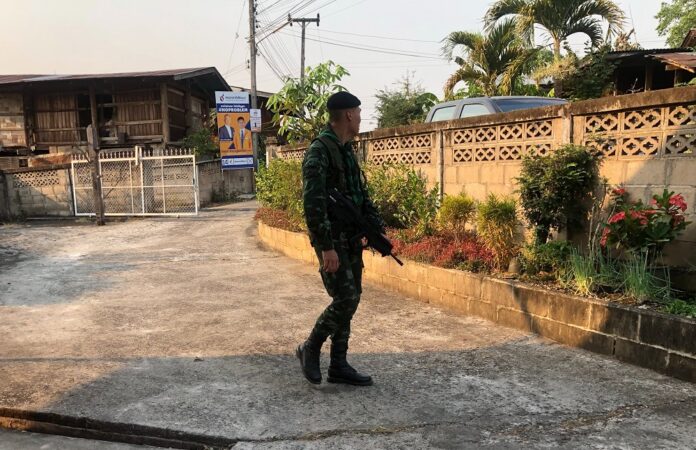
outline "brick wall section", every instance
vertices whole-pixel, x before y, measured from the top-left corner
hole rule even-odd
[[[561,106],[554,106],[448,121],[375,130],[358,136],[357,148],[367,161],[377,164],[396,162],[412,165],[426,176],[431,186],[439,186],[444,194],[457,194],[464,191],[480,201],[490,194],[515,195],[516,185],[515,178],[520,174],[522,156],[532,154],[548,154],[561,145],[569,143],[591,146],[601,151],[605,158],[600,172],[613,185],[623,184],[633,199],[648,202],[652,196],[666,188],[684,195],[689,206],[687,216],[692,223],[676,242],[666,248],[666,261],[674,265],[687,266],[696,262],[696,86],[678,88],[578,102]],[[275,148],[279,158],[302,159],[304,146]]]
[[[253,169],[227,170],[223,172],[221,168],[220,160],[214,160],[198,163],[197,162],[200,207],[204,207],[212,203],[215,198],[219,198],[224,194],[229,196],[234,193],[239,194],[248,194],[253,192]]]
[[[4,188],[7,193],[5,198],[7,199],[6,209],[10,217],[64,217],[73,215],[73,203],[69,167],[60,165],[56,166],[49,166],[39,169],[34,168],[9,170],[4,172]]]
[[[532,332],[560,343],[613,357],[623,361],[645,367],[685,380],[696,382],[696,321],[627,307],[597,300],[591,300],[540,289],[518,282],[497,279],[461,271],[444,269],[408,261],[401,267],[391,260],[365,251],[364,258],[365,266],[364,279],[427,303],[446,307],[462,314],[480,317],[505,326]],[[259,222],[258,229],[260,239],[268,246],[288,256],[318,266],[317,259],[306,235],[273,228]]]

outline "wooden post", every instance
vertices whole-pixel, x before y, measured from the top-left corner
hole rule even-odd
[[[33,93],[29,92],[25,89],[23,92],[23,100],[22,98],[24,120],[25,138],[25,146],[33,151],[33,146],[35,145],[34,128],[34,110],[33,103],[34,105]]]
[[[90,83],[89,90],[91,120],[91,126],[92,140],[88,139],[89,143],[89,156],[91,163],[91,169],[93,193],[93,200],[97,225],[101,226],[105,224],[103,199],[101,187],[101,175],[99,165],[99,151],[100,147],[99,138],[99,128],[96,95],[96,90],[94,85]]]
[[[186,80],[186,85],[184,97],[185,121],[186,130],[185,131],[185,136],[188,136],[193,130],[193,120],[192,101],[192,97],[190,80]]]
[[[651,65],[649,62],[646,66],[645,71],[645,86],[644,90],[647,92],[652,90],[653,82],[653,72],[654,72],[652,63]]]
[[[160,83],[161,107],[162,132],[163,140],[163,144],[165,148],[170,141],[170,128],[169,113],[168,96],[167,83]]]

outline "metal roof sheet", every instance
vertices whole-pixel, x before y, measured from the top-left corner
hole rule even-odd
[[[659,54],[653,55],[649,55],[652,57],[670,65],[675,66],[693,73],[696,73],[696,53],[678,52],[673,53]]]
[[[101,79],[106,78],[132,78],[155,77],[172,77],[176,79],[184,79],[202,75],[217,74],[222,82],[227,84],[219,73],[215,67],[203,67],[201,68],[191,68],[150,71],[86,74],[67,74],[45,75],[0,75],[0,84],[28,83],[33,82],[73,80]]]

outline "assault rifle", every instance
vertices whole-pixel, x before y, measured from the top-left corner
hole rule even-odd
[[[345,196],[334,187],[328,193],[328,207],[332,216],[340,222],[352,225],[359,233],[351,238],[351,242],[357,241],[363,238],[367,238],[367,245],[380,253],[383,257],[387,256],[391,256],[399,265],[403,266],[402,261],[397,258],[392,252],[393,246],[390,241],[383,236],[379,229],[367,221],[363,216],[353,201]]]

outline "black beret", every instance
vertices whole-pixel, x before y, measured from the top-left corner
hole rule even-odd
[[[360,100],[355,96],[345,91],[341,91],[331,95],[328,99],[327,104],[327,110],[338,110],[355,108],[361,104]]]

